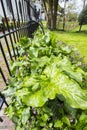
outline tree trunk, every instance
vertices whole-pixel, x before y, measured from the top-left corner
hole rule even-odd
[[[57,15],[58,3],[59,0],[54,0],[54,10],[53,23],[53,29],[56,29],[57,19]]]
[[[83,0],[83,9],[85,7],[86,1],[87,0]]]
[[[47,24],[49,29],[53,30],[53,0],[48,0],[48,19]]]
[[[65,29],[65,15],[63,18],[63,32]]]
[[[47,24],[48,29],[51,29],[51,17],[50,10],[48,13]]]
[[[48,0],[51,1],[50,7],[51,17],[51,30],[53,30],[53,14],[54,16],[53,11],[53,0]]]
[[[46,3],[45,0],[42,0],[43,5],[44,7],[46,18],[46,20],[48,20],[48,16]]]
[[[81,23],[79,30],[80,33],[82,26],[82,25]]]
[[[66,0],[64,0],[64,9],[63,20],[63,32],[65,29],[65,24],[66,20],[65,22],[65,16],[66,4]]]
[[[55,30],[56,28],[57,16],[58,2],[60,0],[46,0],[48,1],[43,0],[43,4],[45,8],[45,14],[47,18],[46,17],[47,23],[47,27],[52,30]],[[46,8],[46,1],[47,3],[47,11]]]

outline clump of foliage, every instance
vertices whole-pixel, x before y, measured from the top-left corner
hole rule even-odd
[[[78,20],[80,27],[79,32],[81,30],[82,26],[82,25],[87,24],[87,4],[83,9],[79,15]]]
[[[17,44],[20,54],[20,55],[16,62],[13,62],[11,66],[11,70],[13,75],[10,79],[8,85],[4,91],[3,92],[6,96],[10,97],[10,101],[9,106],[5,111],[6,113],[9,117],[16,125],[16,130],[22,130],[26,129],[31,130],[71,130],[69,129],[76,130],[80,130],[84,129],[85,130],[87,127],[87,84],[87,76],[86,69],[83,70],[83,63],[79,59],[77,54],[77,58],[74,58],[74,54],[76,53],[75,49],[72,48],[60,42],[57,42],[54,36],[47,32],[43,37],[41,34],[35,35],[34,39],[29,39],[25,37],[20,40]]]

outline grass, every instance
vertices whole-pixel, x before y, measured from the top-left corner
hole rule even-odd
[[[79,28],[80,27],[78,27],[71,31],[55,31],[52,33],[56,36],[59,41],[62,41],[68,44],[77,48],[81,55],[81,56],[85,56],[84,57],[85,62],[87,62],[87,32],[86,28],[87,30],[87,25],[84,25],[81,32],[78,32]]]

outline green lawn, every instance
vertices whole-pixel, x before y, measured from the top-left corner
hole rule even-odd
[[[74,29],[75,30],[68,32],[69,31],[62,32],[64,31],[55,31],[53,32],[55,36],[56,36],[59,41],[62,41],[69,44],[70,45],[74,46],[74,47],[78,48],[79,51],[82,57],[83,55],[85,60],[87,63],[87,31],[83,31],[87,29],[87,26],[83,26],[82,31],[83,32],[78,33],[80,32],[76,32],[80,29],[78,27]]]

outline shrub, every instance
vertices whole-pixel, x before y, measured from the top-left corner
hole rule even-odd
[[[87,113],[87,84],[87,74],[82,68],[83,63],[77,58],[73,57],[73,56],[76,51],[76,50],[70,47],[65,44],[56,41],[55,37],[48,32],[43,36],[41,34],[35,35],[34,39],[29,39],[25,37],[20,40],[21,41],[17,43],[18,50],[19,48],[20,55],[17,61],[12,63],[11,68],[12,73],[13,75],[10,79],[7,87],[3,92],[5,95],[10,97],[10,101],[9,106],[5,111],[6,113],[9,117],[16,125],[16,130],[21,130],[25,129],[34,130],[71,130],[69,129],[75,130],[73,129],[80,130],[80,128],[82,128],[81,130],[87,127],[85,119],[86,119]],[[77,57],[79,57],[78,54]]]

